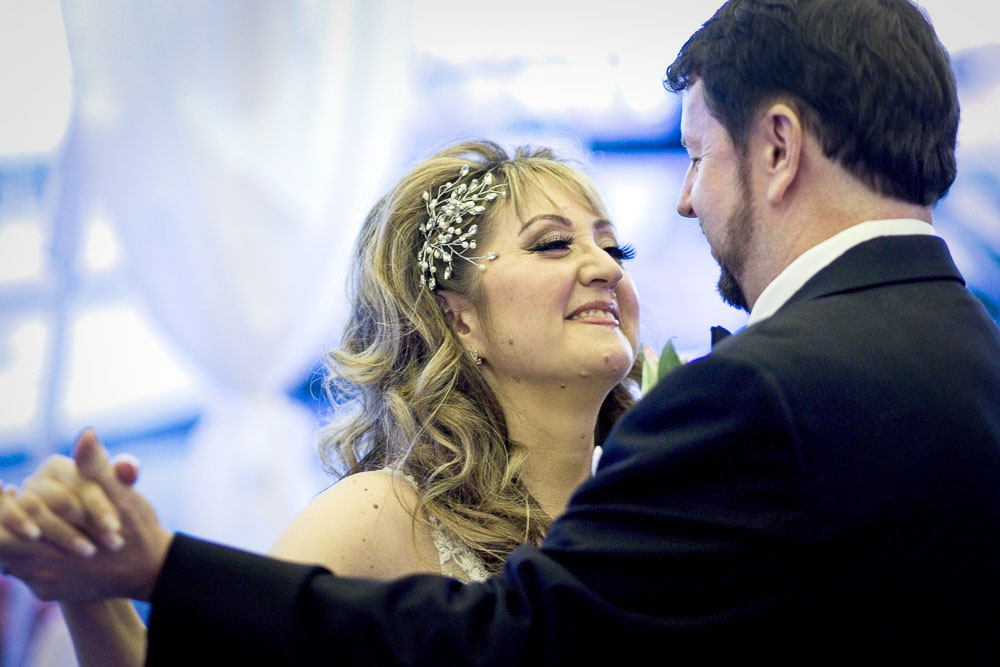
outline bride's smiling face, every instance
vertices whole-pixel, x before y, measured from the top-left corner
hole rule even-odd
[[[480,247],[481,255],[498,252],[497,260],[486,262],[475,310],[477,315],[471,344],[486,362],[482,371],[500,386],[523,382],[556,386],[579,381],[606,381],[608,390],[625,377],[634,363],[638,342],[638,302],[634,285],[623,265],[633,254],[631,247],[620,245],[613,224],[591,210],[588,202],[547,177],[541,181],[546,193],[530,192],[520,206],[507,205],[496,214],[489,239]]]

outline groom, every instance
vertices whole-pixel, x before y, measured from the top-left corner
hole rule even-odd
[[[606,443],[599,472],[580,488],[539,549],[525,546],[512,553],[503,576],[468,586],[437,576],[417,576],[387,583],[341,578],[317,568],[286,564],[165,532],[138,494],[114,481],[95,441],[85,441],[77,461],[122,509],[127,544],[100,567],[81,565],[72,585],[91,584],[94,595],[125,594],[152,600],[148,664],[489,664],[558,664],[577,662],[921,663],[939,657],[953,664],[995,661],[1000,602],[1000,333],[965,287],[944,243],[931,228],[932,208],[954,181],[958,104],[948,58],[922,13],[906,0],[731,0],[689,40],[667,72],[667,87],[682,94],[682,138],[691,160],[677,206],[681,214],[698,220],[722,269],[719,288],[725,300],[751,311],[748,329],[720,343],[710,356],[675,370],[620,422]]]

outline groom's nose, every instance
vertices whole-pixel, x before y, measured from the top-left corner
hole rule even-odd
[[[689,166],[684,179],[677,203],[677,212],[682,216],[688,218],[695,218],[696,214],[691,203],[692,173],[692,168]]]
[[[679,215],[688,218],[693,218],[697,217],[690,200],[690,189],[686,184],[682,189],[677,202],[677,211]]]

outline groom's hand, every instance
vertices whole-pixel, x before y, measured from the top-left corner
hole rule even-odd
[[[172,537],[159,523],[150,504],[130,487],[137,477],[137,464],[130,460],[108,461],[107,452],[89,429],[78,439],[73,460],[62,457],[50,458],[26,484],[22,499],[42,538],[37,538],[32,530],[24,531],[25,517],[11,504],[16,502],[10,496],[0,497],[0,559],[6,570],[28,583],[38,596],[47,599],[74,600],[120,597],[148,599],[164,560]]]

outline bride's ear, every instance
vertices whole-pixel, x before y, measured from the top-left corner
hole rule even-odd
[[[450,290],[440,289],[436,291],[436,296],[450,327],[462,343],[471,349],[478,344],[479,322],[474,306],[469,298]]]

